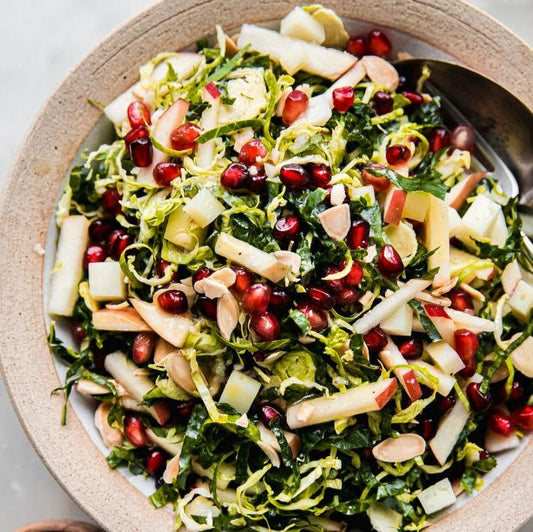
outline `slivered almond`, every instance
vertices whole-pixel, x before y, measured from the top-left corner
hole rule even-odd
[[[189,363],[185,357],[181,352],[175,352],[167,355],[164,362],[165,367],[170,377],[174,383],[188,393],[193,395],[196,391],[196,387],[192,378],[191,371]]]
[[[162,477],[165,483],[170,484],[177,478],[179,471],[179,463],[180,455],[178,454],[169,461],[168,462]]]
[[[363,65],[370,80],[376,83],[383,85],[391,91],[395,91],[399,84],[399,75],[395,68],[387,61],[377,56],[363,56],[360,61]]]
[[[372,452],[375,458],[381,461],[390,463],[403,462],[424,454],[426,446],[425,440],[417,434],[411,433],[407,434],[402,434],[397,438],[389,438],[380,443],[373,448]]]
[[[342,241],[347,235],[350,229],[350,210],[348,204],[342,204],[330,208],[317,215],[326,233],[335,240]]]
[[[85,396],[100,395],[104,395],[110,393],[109,389],[106,387],[87,379],[81,379],[76,382],[75,387],[77,392]]]
[[[229,340],[233,331],[238,323],[240,313],[239,304],[233,295],[229,292],[228,292],[217,300],[217,323],[223,338]]]
[[[120,309],[104,309],[94,312],[92,316],[93,325],[95,329],[100,330],[128,332],[147,332],[152,330],[150,326],[143,320],[134,308],[128,307]]]
[[[196,282],[193,288],[198,292],[204,294],[210,299],[215,299],[219,298],[228,293],[228,288],[221,282],[215,279],[208,277]]]
[[[112,407],[111,403],[101,403],[95,411],[95,425],[99,432],[106,447],[111,448],[122,445],[123,440],[122,433],[117,428],[111,427],[108,421],[108,416]]]
[[[209,278],[217,281],[223,284],[224,286],[229,287],[235,283],[236,279],[236,274],[234,270],[230,268],[221,268],[223,269],[217,270],[210,275]]]

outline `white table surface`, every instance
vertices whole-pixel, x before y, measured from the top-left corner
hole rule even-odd
[[[0,66],[0,184],[4,179],[22,136],[29,126],[33,117],[47,97],[69,70],[97,43],[118,25],[154,2],[149,0],[3,0],[0,4],[0,48],[2,55]],[[90,520],[62,490],[41,462],[22,430],[12,409],[2,382],[0,382],[0,532],[9,532],[27,523],[50,518],[69,518]],[[487,11],[529,42],[533,42],[533,0],[476,0],[472,3]]]

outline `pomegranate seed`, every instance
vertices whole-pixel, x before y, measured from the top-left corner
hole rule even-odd
[[[479,450],[479,460],[484,460],[488,459],[491,456],[489,452],[485,450],[481,450],[480,452]]]
[[[327,287],[333,292],[338,293],[343,290],[345,286],[344,279],[336,279],[332,280],[325,281]],[[325,268],[325,276],[329,276],[338,273],[344,268],[336,266],[330,266]]]
[[[455,350],[463,362],[464,362],[475,357],[477,350],[479,346],[479,341],[477,335],[470,331],[465,329],[462,329],[455,331],[454,335],[455,345]]]
[[[149,138],[139,138],[131,143],[129,146],[129,150],[131,158],[135,166],[140,167],[147,167],[151,164],[153,156],[153,149],[152,144]]]
[[[357,302],[359,298],[358,292],[353,288],[349,288],[344,288],[335,295],[335,300],[337,305],[344,306],[353,304]]]
[[[441,416],[450,410],[455,404],[456,400],[454,395],[449,395],[444,397],[440,397],[437,399],[436,406],[437,410]]]
[[[267,149],[261,140],[253,140],[243,145],[239,153],[239,162],[247,166],[256,165],[262,165],[264,160],[268,153]]]
[[[411,92],[405,91],[401,93],[404,97],[410,101],[412,106],[416,107],[420,107],[424,102],[422,95],[418,93],[414,92]]]
[[[162,473],[164,469],[166,462],[166,456],[164,452],[158,449],[152,451],[147,455],[146,460],[146,469],[149,474],[158,475]]]
[[[354,287],[359,286],[363,278],[363,270],[362,266],[358,263],[354,262],[348,274],[344,279],[344,283],[349,287]]]
[[[83,260],[83,266],[86,271],[90,263],[104,262],[107,257],[107,253],[101,245],[96,244],[92,244],[86,249]]]
[[[89,233],[90,237],[93,242],[102,243],[106,240],[110,233],[113,229],[113,225],[110,221],[101,219],[96,219],[90,224],[89,229]]]
[[[329,310],[333,307],[335,303],[335,299],[325,288],[318,286],[310,286],[307,290],[307,295],[311,301],[320,307],[325,310]]]
[[[310,164],[311,176],[310,180],[313,187],[326,189],[331,179],[331,173],[330,168],[323,164]]]
[[[257,194],[263,194],[267,189],[267,179],[266,175],[262,174],[255,175],[250,175],[249,187],[251,191]]]
[[[242,306],[244,311],[253,315],[259,315],[265,313],[268,307],[271,295],[271,288],[265,283],[255,283],[248,287],[244,293],[242,300]]]
[[[166,275],[166,271],[168,267],[171,267],[171,263],[162,259],[159,259],[156,264],[156,272],[158,276],[158,277],[162,278]],[[178,272],[174,272],[173,276],[172,274],[171,282],[177,282],[181,279]]]
[[[301,302],[297,304],[297,309],[305,315],[309,321],[310,324],[313,331],[320,332],[327,328],[328,324],[328,316],[326,312],[314,304],[309,302]]]
[[[159,295],[157,300],[162,310],[169,313],[176,314],[182,314],[188,310],[188,301],[186,296],[184,292],[180,290],[167,290]]]
[[[293,215],[286,215],[288,216],[283,216],[278,219],[273,229],[273,235],[276,240],[285,242],[294,241],[299,237],[301,229],[301,224],[300,220],[297,216]]]
[[[440,317],[449,318],[449,316],[446,311],[445,308],[439,305],[431,304],[425,304],[424,307],[425,312],[426,312],[429,317]]]
[[[150,111],[144,103],[140,101],[134,101],[129,104],[127,111],[127,116],[132,129],[143,126],[151,125],[151,120]]]
[[[366,221],[360,218],[353,221],[349,232],[347,236],[347,242],[350,249],[354,250],[360,248],[367,248],[369,244],[370,232],[370,224]]]
[[[204,295],[199,295],[196,301],[196,306],[199,311],[202,315],[208,319],[213,320],[217,319],[217,299],[211,299]]]
[[[508,400],[513,401],[519,399],[524,393],[524,389],[522,385],[517,381],[513,381],[511,387],[509,395],[507,394],[507,390],[506,381],[503,381],[497,384],[496,393],[497,398],[501,401],[506,401]]]
[[[233,190],[237,190],[247,188],[249,181],[249,173],[248,169],[244,164],[238,163],[231,163],[221,175],[221,184],[226,188]]]
[[[411,157],[411,153],[408,147],[403,145],[392,145],[387,147],[386,152],[386,158],[388,163],[393,166],[407,163]]]
[[[251,273],[247,270],[243,268],[235,266],[231,266],[236,275],[236,279],[234,284],[232,286],[233,290],[239,294],[243,294],[246,290],[253,282],[253,277]]]
[[[186,123],[173,130],[170,136],[170,140],[172,148],[178,151],[182,151],[194,149],[196,145],[196,139],[200,136],[201,132],[200,128],[196,125],[192,123]]]
[[[129,148],[132,143],[137,140],[143,138],[149,138],[149,131],[145,126],[141,126],[134,129],[130,130],[124,139],[127,147]]]
[[[153,176],[156,183],[163,187],[171,186],[170,185],[174,179],[181,177],[181,166],[175,163],[169,162],[161,162],[156,165],[153,170]]]
[[[436,128],[431,136],[429,140],[429,148],[431,152],[437,152],[449,146],[450,144],[450,140],[448,132],[443,128]]]
[[[368,348],[371,354],[376,354],[383,350],[388,343],[387,338],[385,334],[381,328],[378,326],[372,329],[366,334],[364,336],[364,341]]]
[[[300,191],[308,187],[312,177],[309,174],[301,165],[295,164],[290,164],[282,167],[280,173],[280,181],[292,191]]]
[[[148,442],[148,438],[142,420],[136,416],[130,415],[125,417],[124,422],[124,431],[127,438],[135,447],[141,447],[145,446]]]
[[[282,113],[282,120],[285,125],[290,125],[297,120],[298,117],[307,109],[309,97],[303,92],[299,90],[293,90],[288,96],[284,104],[284,107]]]
[[[280,419],[282,422],[282,424],[285,424],[285,417],[283,412],[280,407],[275,404],[271,403],[261,403],[259,411],[259,415],[260,419],[265,426],[269,429],[271,422],[275,419]]]
[[[291,301],[286,291],[279,287],[276,286],[272,289],[269,306],[268,310],[276,314],[284,314],[288,312],[290,305]]]
[[[105,190],[101,198],[101,204],[104,211],[108,213],[117,216],[121,211],[121,206],[120,202],[121,200],[121,196],[116,187],[112,187]]]
[[[511,416],[512,422],[518,427],[524,430],[533,430],[533,406],[529,405],[526,405],[514,411]]]
[[[121,256],[125,249],[133,243],[133,237],[125,232],[121,229],[114,229],[110,234],[107,243],[107,249],[109,256],[115,260],[119,260]]]
[[[221,96],[222,93],[220,91],[216,86],[214,82],[210,81],[205,87],[206,91],[215,99]]]
[[[212,272],[209,268],[205,267],[201,267],[193,274],[192,278],[193,286],[197,282],[210,276]]]
[[[176,405],[176,411],[180,422],[186,422],[189,418],[194,408],[198,403],[198,399],[191,399],[187,400],[179,401]]]
[[[381,249],[378,256],[377,262],[377,266],[379,270],[383,275],[388,276],[395,276],[399,274],[403,271],[403,264],[401,258],[393,246],[386,244]]]
[[[398,347],[401,354],[407,359],[419,358],[422,354],[424,349],[422,340],[419,338],[410,338],[406,340],[402,340]]]
[[[71,325],[71,333],[76,343],[80,344],[85,338],[86,336],[86,332],[81,323],[79,320],[72,320]]]
[[[96,348],[93,352],[93,362],[94,368],[98,370],[102,370],[105,369],[105,360],[109,352],[108,350]]]
[[[335,109],[341,113],[344,113],[350,109],[353,104],[355,99],[355,95],[353,87],[348,86],[338,88],[333,91],[333,105]]]
[[[489,409],[493,401],[492,395],[489,390],[485,393],[482,393],[480,389],[482,384],[473,382],[467,385],[466,391],[468,399],[475,411],[480,412],[484,412]]]
[[[376,193],[378,193],[386,190],[389,188],[390,184],[389,180],[385,177],[375,176],[370,173],[367,169],[363,169],[362,174],[362,180],[365,185],[371,185]],[[370,168],[375,168],[380,169],[384,168],[383,166],[378,164],[373,163],[367,166]]]
[[[147,364],[151,360],[155,347],[155,343],[156,339],[153,333],[141,332],[135,336],[132,347],[132,358],[135,363],[139,365]]]
[[[451,307],[456,310],[468,313],[474,315],[474,307],[472,299],[470,295],[464,291],[459,289],[454,289],[450,292],[449,297],[451,301]]]
[[[473,128],[469,126],[460,125],[453,130],[450,135],[450,144],[454,147],[458,149],[468,151],[472,154],[474,152],[475,140],[475,132]]]
[[[369,55],[375,55],[381,57],[385,57],[389,55],[391,51],[392,47],[390,41],[383,31],[377,29],[369,31],[367,38],[367,47]]]
[[[391,95],[383,91],[379,91],[374,94],[372,101],[374,106],[374,110],[377,115],[383,115],[393,111],[394,101]]]
[[[501,410],[496,410],[488,417],[488,425],[491,430],[503,436],[508,436],[514,433],[514,429],[512,421],[511,416],[507,414]]]
[[[280,332],[280,325],[275,315],[270,312],[265,312],[264,314],[251,316],[250,327],[259,338],[260,340],[269,342],[278,339]]]
[[[366,54],[366,44],[364,36],[358,36],[351,38],[348,42],[346,51],[351,54],[360,57]]]
[[[472,377],[476,372],[477,366],[477,362],[475,358],[476,357],[473,357],[464,362],[465,366],[463,369],[458,372],[459,376],[465,379]]]
[[[434,420],[430,418],[426,418],[421,421],[420,426],[421,431],[421,435],[426,441],[431,439],[435,435],[436,429],[436,424]]]

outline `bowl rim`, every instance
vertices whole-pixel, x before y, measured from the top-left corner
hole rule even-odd
[[[257,23],[278,20],[294,6],[295,2],[280,0],[274,4],[258,0],[252,5],[245,0],[164,0],[145,9],[119,27],[89,52],[66,76],[37,114],[21,144],[4,185],[0,205],[0,254],[9,258],[0,273],[3,294],[0,300],[0,369],[12,404],[25,432],[41,459],[64,490],[100,525],[111,530],[140,530],[171,529],[175,521],[169,512],[153,510],[147,499],[117,471],[111,471],[75,414],[69,409],[67,426],[61,427],[59,422],[63,401],[59,395],[50,396],[50,391],[61,384],[51,355],[47,347],[43,303],[43,261],[31,248],[44,242],[60,185],[75,154],[100,117],[100,111],[83,103],[89,95],[100,101],[109,101],[133,83],[138,66],[164,48],[167,41],[173,44],[167,48],[180,49],[211,32],[215,22],[227,27],[235,26],[231,13],[241,13],[239,19]],[[486,74],[515,94],[529,107],[533,107],[533,97],[528,90],[533,74],[533,59],[530,48],[506,28],[480,10],[460,0],[441,0],[437,9],[425,0],[404,0],[402,13],[397,12],[395,0],[383,0],[378,4],[369,0],[361,0],[355,5],[348,0],[333,0],[322,4],[334,9],[343,17],[391,27],[439,47],[464,63]],[[531,441],[499,478],[465,505],[432,526],[433,531],[475,529],[481,514],[486,527],[497,526],[502,530],[513,530],[530,517],[533,504],[533,441]],[[177,36],[173,24],[178,22],[181,34]],[[470,41],[465,45],[463,31],[467,33]],[[412,21],[404,16],[405,11],[412,15]]]

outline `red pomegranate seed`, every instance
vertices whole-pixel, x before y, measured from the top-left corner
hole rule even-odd
[[[271,403],[261,403],[259,411],[259,415],[260,419],[265,426],[269,429],[271,422],[275,419],[280,419],[283,425],[285,424],[285,416],[283,412],[280,407],[275,404]]]
[[[348,86],[338,88],[333,91],[333,105],[335,109],[341,113],[344,113],[350,109],[354,102],[355,98],[355,93],[353,87]]]
[[[101,245],[97,244],[92,244],[86,249],[83,260],[83,266],[85,270],[88,270],[89,264],[92,263],[103,262],[107,257],[107,253]]]
[[[106,240],[110,233],[113,229],[113,225],[111,221],[100,219],[96,219],[90,224],[89,229],[89,234],[92,241],[98,243],[102,243]]]
[[[365,167],[362,172],[362,180],[365,185],[371,185],[376,193],[378,193],[386,190],[389,188],[390,184],[389,180],[385,177],[376,176],[372,175]],[[384,167],[378,164],[373,163],[368,165],[369,169],[375,168],[376,169],[383,169]]]
[[[148,438],[142,420],[136,416],[130,415],[125,417],[124,422],[124,431],[127,438],[135,447],[141,447],[145,446],[148,442]]]
[[[249,173],[248,169],[244,164],[238,163],[232,163],[225,169],[220,178],[222,186],[231,190],[237,190],[247,188],[249,181]]]
[[[116,187],[112,187],[107,189],[106,189],[101,198],[101,204],[104,211],[115,216],[121,212],[121,206],[120,202],[122,198]]]
[[[454,147],[458,149],[468,151],[472,154],[474,152],[475,140],[475,132],[473,128],[469,126],[460,125],[453,130],[450,135],[450,144]]]
[[[202,315],[208,319],[213,320],[217,319],[217,299],[211,299],[204,295],[199,295],[196,301],[197,308]]]
[[[470,295],[464,291],[459,289],[454,289],[450,292],[449,297],[451,301],[451,307],[456,310],[468,313],[474,315],[474,307],[472,299]]]
[[[431,304],[425,304],[424,307],[425,312],[426,312],[429,317],[440,317],[449,318],[449,316],[446,311],[445,308],[439,305]]]
[[[210,276],[212,272],[211,271],[210,269],[204,266],[195,271],[193,275],[192,276],[193,285],[197,282]]]
[[[308,187],[312,177],[309,174],[301,165],[295,164],[290,164],[282,167],[280,173],[280,181],[292,191],[300,191]]]
[[[354,262],[348,274],[344,279],[344,283],[349,287],[354,287],[359,286],[363,278],[363,270],[362,266],[358,263]]]
[[[364,36],[358,36],[351,38],[348,42],[346,51],[351,54],[360,57],[366,54],[366,44]]]
[[[455,404],[456,400],[454,395],[450,395],[443,397],[439,397],[436,402],[436,407],[438,412],[442,416],[452,408]]]
[[[349,232],[347,236],[347,242],[350,249],[354,250],[360,248],[367,248],[369,244],[370,232],[370,224],[366,221],[360,218],[353,221]]]
[[[419,358],[422,354],[424,349],[422,340],[419,338],[410,338],[406,340],[403,340],[399,343],[398,348],[401,354],[407,359]]]
[[[345,288],[344,279],[335,279],[331,280],[325,281],[327,287],[333,292],[338,293]],[[338,266],[329,266],[325,268],[325,276],[329,276],[333,274],[339,273],[343,268]]]
[[[254,175],[250,175],[249,186],[251,191],[257,194],[263,194],[267,189],[267,179],[266,175],[262,174],[258,174]]]
[[[366,42],[367,42],[367,48],[369,55],[375,55],[381,57],[385,57],[389,55],[391,51],[392,47],[390,41],[383,31],[376,29],[369,31]]]
[[[284,104],[284,107],[282,113],[282,120],[285,125],[290,125],[297,120],[298,117],[307,109],[309,97],[303,92],[299,90],[293,90],[288,96]]]
[[[386,158],[388,163],[393,166],[407,163],[411,157],[411,153],[408,147],[403,145],[392,145],[387,147],[386,152]]]
[[[449,146],[450,144],[450,140],[448,132],[443,128],[436,128],[433,133],[429,139],[429,148],[431,152],[437,152]]]
[[[106,250],[109,255],[112,255],[113,248],[119,236],[126,234],[125,230],[121,228],[117,228],[117,229],[112,230],[109,234],[107,238],[106,245]]]
[[[115,260],[119,260],[121,256],[125,249],[133,243],[133,237],[120,229],[116,229],[111,232],[108,239],[107,246],[107,250],[109,255]]]
[[[427,441],[431,439],[435,435],[436,429],[436,424],[434,420],[430,418],[426,418],[421,421],[420,426],[421,432],[421,436]]]
[[[459,376],[465,379],[467,379],[471,377],[476,373],[477,367],[477,363],[476,359],[473,357],[464,362],[465,366],[463,369],[458,372]]]
[[[128,119],[132,129],[143,126],[151,125],[151,118],[150,111],[144,103],[140,101],[133,101],[128,105],[127,113]]]
[[[273,229],[273,235],[276,240],[284,242],[294,241],[299,237],[301,229],[301,224],[300,220],[297,216],[293,215],[286,215],[288,216],[283,216],[278,219]]]
[[[511,416],[512,422],[518,427],[524,430],[533,430],[533,406],[529,405],[526,405],[514,411]]]
[[[158,475],[162,473],[164,469],[166,462],[166,456],[164,452],[158,449],[152,451],[147,455],[146,460],[146,469],[149,474]]]
[[[131,158],[135,166],[140,167],[148,167],[152,163],[153,153],[153,149],[151,141],[149,138],[139,138],[131,143],[129,146],[129,150]]]
[[[169,313],[176,314],[182,314],[188,310],[188,301],[186,296],[184,292],[180,290],[167,290],[159,295],[157,300],[162,310]]]
[[[311,164],[310,167],[311,174],[310,181],[312,186],[314,187],[326,189],[331,179],[331,173],[330,168],[323,164]]]
[[[401,93],[404,97],[410,101],[412,106],[416,107],[420,107],[424,102],[422,95],[418,93],[414,92],[411,92],[405,91]]]
[[[341,290],[335,294],[335,303],[341,306],[345,306],[353,304],[357,302],[359,298],[359,295],[356,289],[346,287]]]
[[[166,271],[168,267],[171,267],[171,263],[162,259],[159,259],[156,264],[156,272],[158,276],[158,277],[162,278],[166,275]],[[172,282],[177,282],[181,279],[178,272],[174,272],[171,279]]]
[[[79,320],[72,320],[71,325],[71,333],[76,343],[80,344],[85,338],[86,336],[86,332],[81,323]]]
[[[524,389],[520,382],[516,381],[512,381],[510,392],[508,396],[507,391],[507,384],[506,379],[498,384],[496,390],[496,394],[497,398],[501,401],[508,401],[506,400],[514,401],[520,398],[524,393]]]
[[[403,263],[400,256],[392,245],[386,244],[380,250],[377,261],[377,267],[382,274],[386,276],[395,276],[400,274],[403,270]]]
[[[213,81],[212,81],[208,83],[207,83],[205,87],[206,91],[215,99],[221,96],[221,94],[222,94]]]
[[[297,309],[305,315],[309,321],[310,324],[313,331],[320,332],[327,328],[328,324],[328,313],[321,309],[316,305],[312,303],[308,302],[301,302],[297,304]]]
[[[455,331],[454,335],[455,345],[455,350],[463,362],[475,357],[477,350],[479,346],[479,341],[477,335],[470,331],[465,329],[462,329]]]
[[[335,303],[335,299],[332,294],[328,292],[325,288],[318,286],[310,286],[307,290],[307,295],[312,302],[320,307],[325,310],[329,310],[333,307]]]
[[[156,183],[163,187],[171,186],[170,185],[174,179],[181,177],[181,166],[175,163],[171,162],[161,162],[156,165],[153,170],[153,176]]]
[[[488,419],[488,425],[491,430],[503,436],[508,436],[514,433],[514,429],[512,421],[511,416],[507,414],[503,411],[498,409],[491,414]]]
[[[250,327],[259,338],[260,340],[268,342],[276,340],[279,336],[280,332],[280,325],[275,315],[270,312],[265,312],[264,314],[252,316],[250,323]]]
[[[186,123],[173,130],[170,136],[170,140],[172,148],[178,151],[182,151],[194,149],[196,145],[196,139],[200,136],[201,132],[200,128],[196,125],[192,123]]]
[[[373,101],[374,110],[377,115],[383,115],[393,111],[394,101],[391,95],[383,91],[379,91],[374,94],[372,101]]]
[[[376,354],[383,350],[387,344],[387,338],[385,334],[381,328],[377,326],[364,335],[364,341],[368,348],[371,354]]]
[[[132,346],[132,358],[135,363],[139,365],[147,364],[151,359],[154,352],[156,339],[155,335],[153,333],[145,332],[140,332],[135,337]]]
[[[267,149],[261,140],[253,140],[243,145],[239,153],[239,162],[247,166],[256,165],[261,166],[268,153]]]
[[[130,130],[124,139],[125,143],[128,148],[134,141],[143,138],[149,138],[149,131],[145,126],[141,126],[134,129]]]
[[[244,311],[253,315],[259,315],[265,313],[268,307],[271,295],[271,289],[268,284],[259,282],[248,287],[244,293],[242,300],[242,306]]]
[[[272,289],[269,306],[268,310],[274,313],[279,315],[287,313],[290,307],[291,301],[289,296],[285,290],[276,286]]]
[[[198,403],[198,399],[191,399],[187,400],[184,400],[177,403],[175,408],[180,422],[186,422],[189,418],[194,408]]]
[[[232,286],[233,290],[239,294],[243,294],[246,290],[253,282],[253,275],[247,270],[241,267],[231,266],[236,275],[236,279],[234,284]]]
[[[492,395],[489,390],[485,393],[481,393],[481,384],[473,382],[467,385],[466,391],[469,401],[475,411],[480,412],[484,412],[489,409],[493,401]]]

